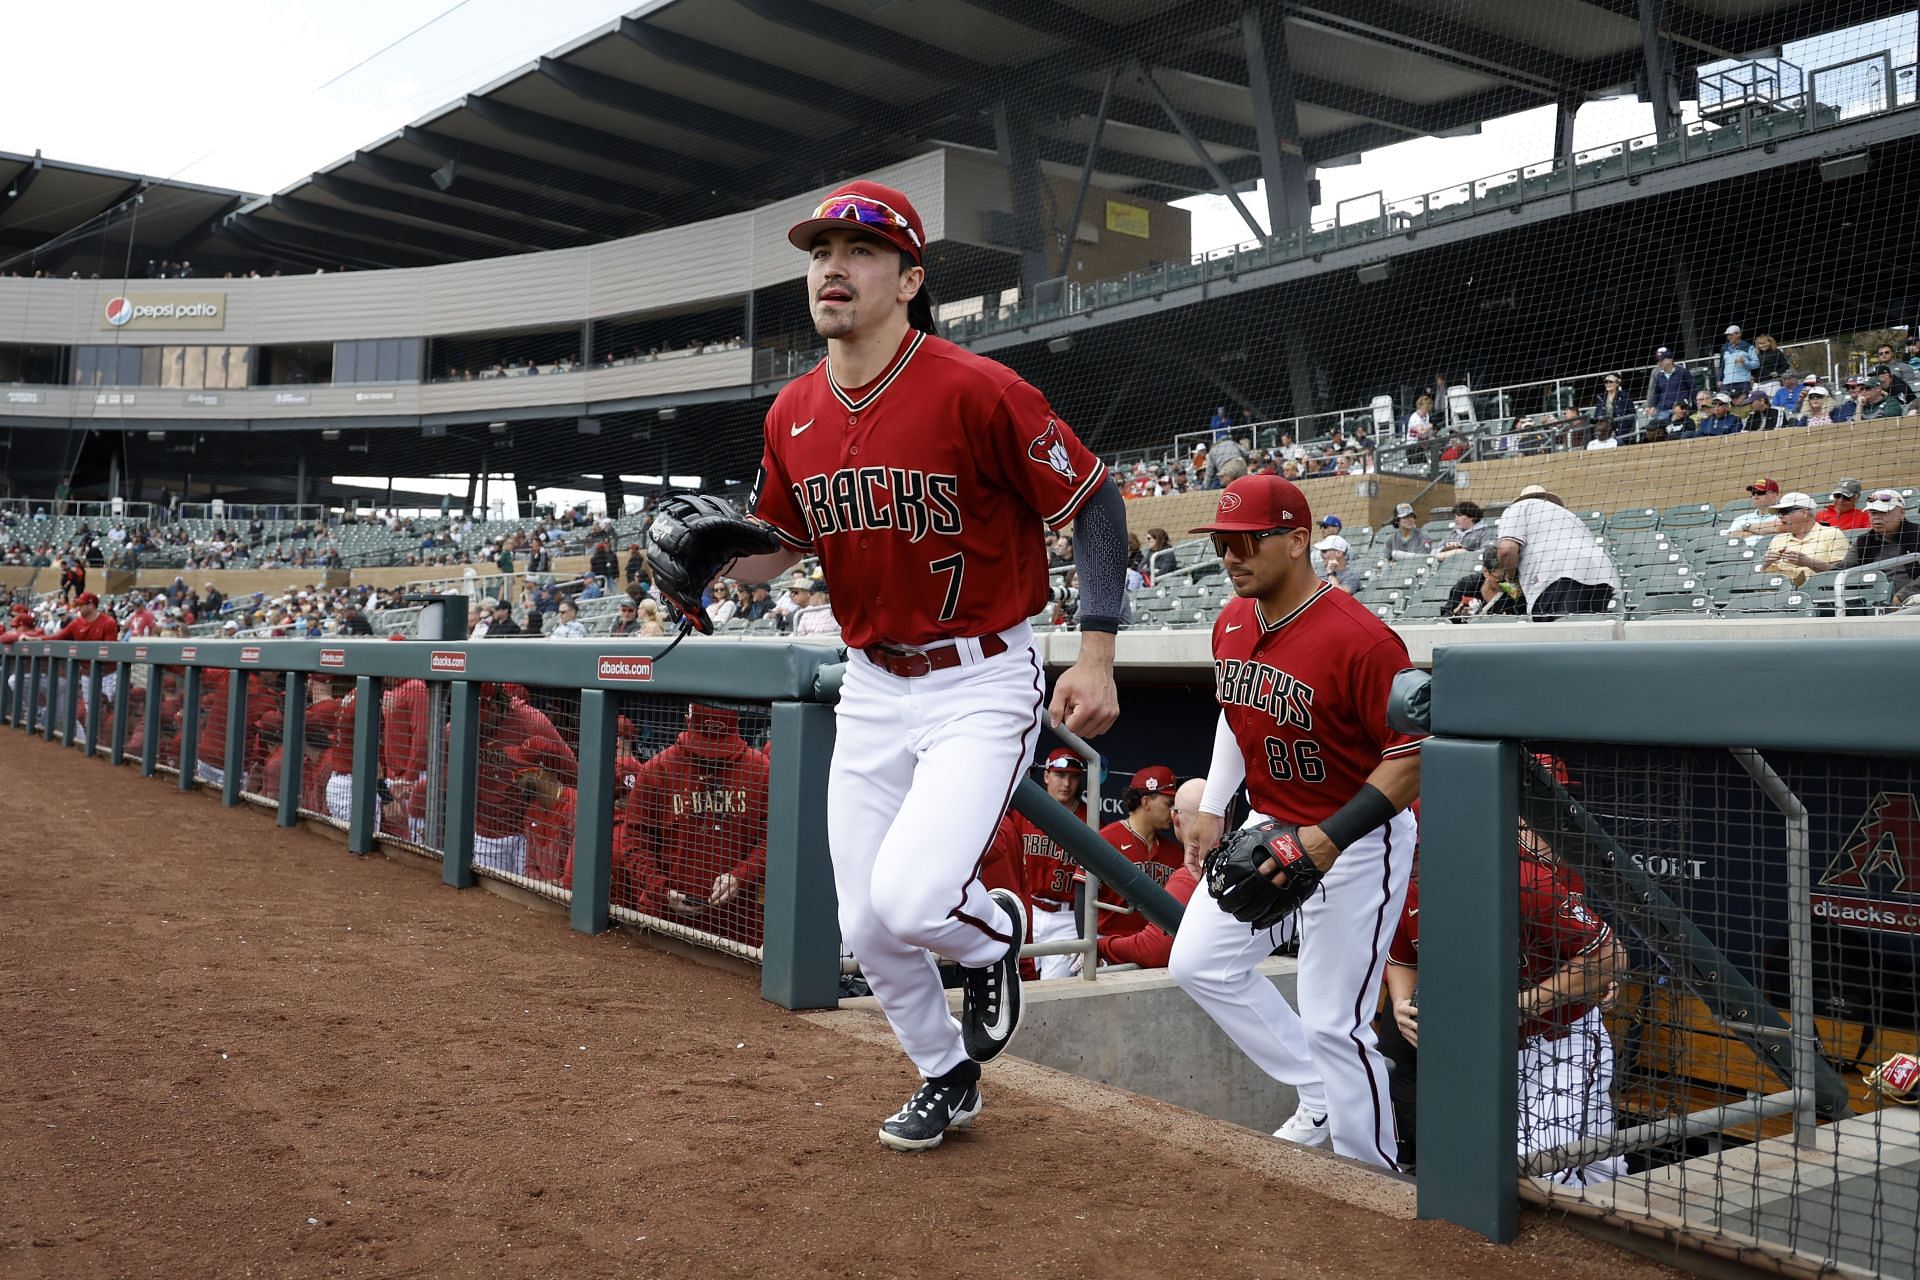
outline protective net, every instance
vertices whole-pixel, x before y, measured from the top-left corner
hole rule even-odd
[[[263,202],[162,183],[80,190],[60,166],[0,156],[17,190],[0,214],[0,415],[61,445],[9,455],[20,511],[0,511],[0,546],[25,564],[93,545],[116,564],[285,568],[299,586],[325,568],[513,566],[616,594],[627,573],[590,560],[630,545],[641,500],[671,481],[745,494],[770,397],[820,358],[800,253],[784,237],[841,175],[869,175],[903,190],[921,215],[928,283],[945,335],[1023,374],[1115,470],[1141,542],[1132,626],[1206,625],[1224,595],[1206,549],[1183,535],[1244,470],[1296,476],[1327,527],[1323,571],[1390,619],[1793,615],[1884,612],[1904,602],[1915,572],[1914,319],[1897,267],[1915,184],[1915,17],[1879,0],[1715,6],[1699,3],[1255,5],[695,0],[625,17],[571,41],[529,25],[524,67],[409,125],[310,175],[293,156]],[[574,501],[608,523],[550,537]],[[618,611],[598,604],[575,619],[591,631],[618,626]],[[256,429],[217,435],[202,428],[235,415]],[[462,14],[417,39],[457,41]],[[371,60],[398,68],[419,41]]]
[[[1919,783],[1912,760],[1778,751],[1656,750],[1535,742],[1524,765],[1520,858],[1520,1175],[1530,1194],[1681,1235],[1812,1263],[1843,1263],[1874,1275],[1912,1275],[1920,1261],[1920,1136],[1914,1056],[1920,1049],[1920,879]]]

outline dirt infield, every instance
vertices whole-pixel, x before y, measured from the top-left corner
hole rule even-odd
[[[1443,1225],[1397,1220],[1283,1185],[1155,1136],[1152,1123],[1101,1123],[988,1073],[986,1109],[975,1132],[925,1156],[893,1156],[874,1143],[874,1128],[914,1084],[898,1053],[764,1004],[750,979],[658,952],[624,935],[577,936],[557,918],[482,892],[448,890],[418,868],[352,855],[318,834],[278,831],[261,811],[236,811],[0,730],[0,783],[12,860],[0,893],[0,1148],[0,1273],[10,1277],[408,1275],[1023,1277],[1280,1276],[1632,1277],[1674,1274],[1541,1221],[1504,1249]]]

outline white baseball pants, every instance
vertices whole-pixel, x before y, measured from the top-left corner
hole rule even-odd
[[[1614,1066],[1613,1044],[1597,1006],[1573,1023],[1567,1036],[1557,1040],[1538,1035],[1522,1039],[1519,1051],[1519,1149],[1522,1156],[1586,1139],[1610,1136],[1615,1128],[1611,1091]],[[1625,1157],[1612,1156],[1554,1172],[1551,1180],[1568,1185],[1590,1185],[1626,1174]]]
[[[477,868],[485,868],[517,875],[525,875],[526,838],[522,836],[499,837],[493,838],[476,835],[474,839],[473,865]]]
[[[999,960],[1025,927],[990,900],[979,876],[982,860],[1034,748],[1041,722],[1045,678],[1026,623],[1001,633],[1008,650],[983,659],[976,639],[960,640],[961,665],[915,678],[895,677],[852,650],[836,714],[836,745],[830,769],[827,818],[841,930],[903,1048],[924,1077],[942,1075],[966,1059],[958,1022],[951,1014],[932,952],[970,968]]]
[[[1076,939],[1081,936],[1078,916],[1071,906],[1055,910],[1035,902],[1032,907],[1032,925],[1031,940],[1035,943]],[[1080,958],[1073,955],[1047,955],[1034,957],[1040,979],[1055,979],[1073,976],[1077,971],[1074,963]]]
[[[335,821],[343,825],[350,825],[352,813],[353,781],[351,774],[335,772],[330,775],[325,788],[325,797],[329,816]]]
[[[1306,1109],[1326,1112],[1336,1153],[1392,1169],[1398,1141],[1388,1089],[1388,1071],[1373,1028],[1387,953],[1404,902],[1416,840],[1416,821],[1405,811],[1352,845],[1337,860],[1318,891],[1299,911],[1298,1012],[1256,968],[1285,937],[1287,923],[1257,932],[1224,911],[1205,889],[1194,894],[1175,939],[1168,972],[1263,1071],[1295,1089]],[[1268,820],[1255,812],[1247,824]]]

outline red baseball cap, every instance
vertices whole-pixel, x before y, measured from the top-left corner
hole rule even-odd
[[[920,216],[905,195],[899,190],[869,181],[860,180],[843,184],[816,206],[810,217],[794,225],[787,235],[791,244],[804,251],[810,251],[814,240],[822,231],[835,227],[858,226],[884,239],[912,258],[915,263],[924,265],[925,234]]]
[[[1043,768],[1049,771],[1073,771],[1085,773],[1086,769],[1085,760],[1069,749],[1056,749],[1047,756]]]
[[[1311,528],[1313,523],[1309,504],[1296,484],[1279,476],[1255,474],[1242,477],[1229,484],[1220,496],[1215,521],[1190,529],[1191,533],[1237,532],[1260,533],[1274,530]]]
[[[735,710],[694,702],[689,704],[687,719],[688,728],[693,731],[719,735],[738,733],[739,713]]]
[[[1751,494],[1777,494],[1781,492],[1780,486],[1777,480],[1769,477],[1748,485],[1746,490]]]
[[[1177,787],[1175,776],[1169,767],[1162,765],[1142,768],[1134,773],[1129,783],[1131,789],[1154,793],[1164,793],[1171,794]]]
[[[506,747],[505,755],[517,765],[527,769],[541,769],[558,774],[570,774],[574,766],[572,761],[568,759],[564,744],[555,739],[544,737],[533,737],[516,746]]]
[[[79,593],[74,602],[76,608],[90,605],[99,606],[99,597],[91,591]]]

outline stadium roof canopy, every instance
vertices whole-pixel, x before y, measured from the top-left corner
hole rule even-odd
[[[1267,157],[1321,165],[1411,137],[1443,134],[1536,105],[1575,102],[1647,82],[1639,0],[1284,0],[1272,4],[1204,0],[656,0],[223,219],[227,233],[258,248],[361,265],[415,265],[574,245],[753,207],[904,158],[938,144],[1029,154],[1042,169],[1077,179],[1097,134],[1096,184],[1166,199],[1250,184],[1263,173],[1260,121],[1282,99],[1295,103],[1296,126]],[[1834,26],[1832,6],[1803,0],[1658,0],[1668,57],[1681,84],[1699,64],[1763,53]],[[1888,0],[1860,0],[1848,22],[1902,11]]]
[[[29,156],[0,152],[0,272],[30,274],[37,269],[115,276],[143,274],[147,258],[190,259],[218,219],[256,198],[241,192],[44,159],[39,153]]]

